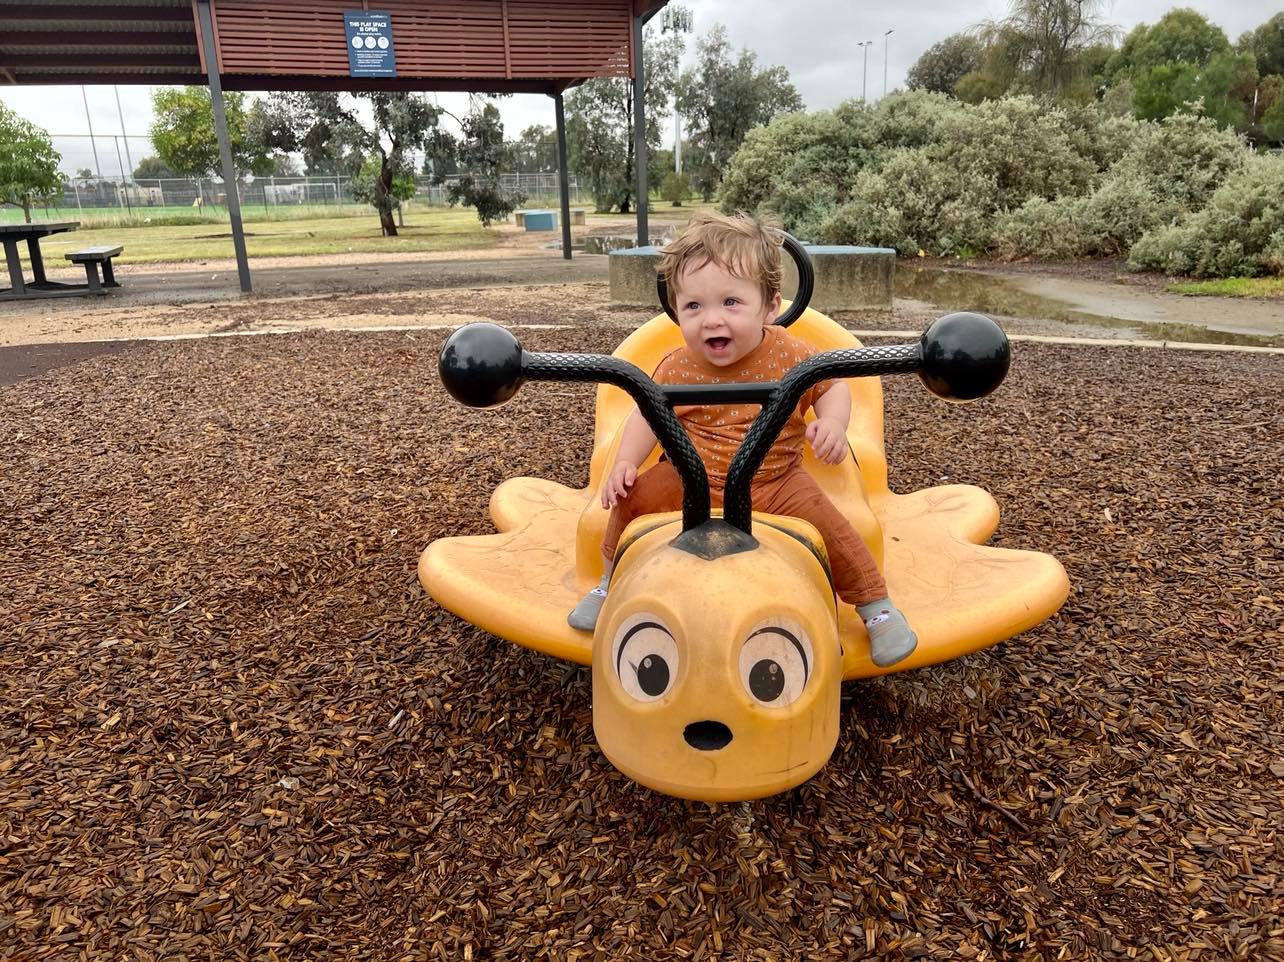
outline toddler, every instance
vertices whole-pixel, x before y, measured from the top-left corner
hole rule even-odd
[[[773,323],[781,304],[780,236],[749,217],[704,214],[695,216],[686,230],[662,251],[660,267],[685,345],[663,358],[652,377],[658,383],[697,384],[779,381],[791,368],[817,351]],[[846,432],[851,410],[851,393],[843,381],[826,381],[810,387],[769,451],[751,484],[751,498],[755,510],[805,519],[818,529],[827,548],[837,597],[856,607],[870,635],[872,661],[883,668],[900,661],[913,652],[918,641],[903,615],[889,600],[887,587],[866,545],[802,466],[802,444],[809,441],[818,460],[837,465],[848,451]],[[603,581],[573,609],[567,621],[574,628],[592,632],[605,599],[619,536],[631,521],[645,514],[680,510],[682,481],[667,460],[640,474],[638,470],[658,442],[636,407],[626,421],[616,459],[602,489],[602,504],[612,509],[602,548],[606,560]],[[674,409],[706,467],[713,505],[721,505],[729,465],[761,407],[755,404],[678,406]],[[809,426],[803,418],[809,407],[817,416]]]

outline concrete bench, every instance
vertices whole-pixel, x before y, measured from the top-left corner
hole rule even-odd
[[[554,225],[556,226],[559,212],[555,210],[543,209],[524,209],[514,211],[515,224],[519,228],[526,228],[526,215],[535,215],[552,214],[554,218]],[[582,226],[586,224],[586,208],[571,208],[569,221],[572,226]]]
[[[522,220],[522,225],[526,231],[554,231],[558,225],[558,215],[550,210],[529,210],[524,212],[524,216]]]
[[[809,306],[821,312],[860,310],[888,310],[892,307],[893,281],[896,255],[894,249],[845,246],[806,246],[815,270],[815,289]],[[655,277],[659,258],[659,247],[649,246],[612,251],[609,255],[610,300],[615,304],[661,308],[656,291]],[[791,257],[782,256],[782,291],[786,299],[797,289],[797,269]]]
[[[123,252],[123,246],[98,246],[64,254],[64,258],[74,263],[83,264],[86,270],[89,291],[100,291],[106,288],[115,288],[121,286],[115,281],[111,262],[112,258]],[[100,265],[102,273],[101,282],[98,274]]]
[[[515,223],[518,228],[526,228],[526,217],[529,215],[541,215],[551,213],[551,211],[544,209],[520,209],[513,212]]]

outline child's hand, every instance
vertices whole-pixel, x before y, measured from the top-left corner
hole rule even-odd
[[[812,421],[807,427],[805,436],[810,443],[817,459],[827,464],[839,464],[849,450],[844,426],[837,419],[821,417]]]
[[[610,509],[626,498],[637,477],[637,467],[632,463],[625,461],[617,461],[602,490],[602,506]]]

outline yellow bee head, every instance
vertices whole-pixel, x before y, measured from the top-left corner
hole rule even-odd
[[[842,667],[834,599],[820,538],[811,526],[796,519],[758,515],[751,537],[717,519],[681,535],[677,520],[640,519],[625,534],[606,603],[598,622],[593,649],[593,717],[596,738],[612,764],[639,783],[669,795],[705,801],[743,800],[777,793],[804,782],[826,763],[837,741]]]

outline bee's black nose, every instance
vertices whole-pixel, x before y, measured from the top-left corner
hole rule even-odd
[[[726,746],[732,739],[732,732],[726,725],[720,722],[708,720],[688,724],[684,730],[684,737],[688,744],[699,750],[706,751],[718,750]]]

